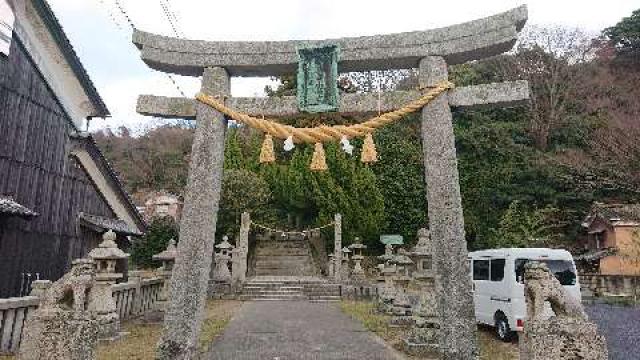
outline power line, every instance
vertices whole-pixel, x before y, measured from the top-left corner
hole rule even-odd
[[[177,37],[182,38],[184,37],[184,33],[180,30],[178,26],[178,22],[177,18],[175,14],[172,10],[168,1],[164,0],[159,0],[160,5],[170,26]]]
[[[134,23],[126,10],[120,1],[121,0],[113,0],[116,6],[133,31],[137,29]],[[185,93],[180,86],[176,81],[172,75],[167,73],[164,73],[169,79],[183,97],[187,97]],[[114,17],[110,13],[110,17],[114,22],[119,29],[120,27],[117,22]]]

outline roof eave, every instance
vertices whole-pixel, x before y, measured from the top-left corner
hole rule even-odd
[[[39,15],[59,47],[65,59],[71,68],[74,74],[82,86],[87,96],[93,105],[95,109],[94,113],[89,114],[89,118],[94,117],[103,118],[110,117],[110,112],[102,99],[72,46],[61,25],[48,3],[44,0],[33,0],[33,4]]]

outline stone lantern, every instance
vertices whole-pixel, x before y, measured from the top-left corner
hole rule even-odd
[[[393,253],[392,245],[388,244],[385,247],[385,254],[384,254],[376,258],[382,262],[378,266],[383,283],[379,288],[378,307],[378,311],[386,313],[390,313],[392,308],[392,302],[396,294],[394,279],[396,271],[396,265],[391,263],[395,257]]]
[[[412,322],[411,315],[411,304],[407,296],[406,291],[408,284],[411,279],[409,276],[409,270],[413,262],[408,256],[401,252],[400,254],[396,255],[392,261],[396,266],[396,274],[394,281],[398,284],[400,288],[397,292],[393,300],[392,312],[394,316],[391,321],[391,325],[407,325]]]
[[[342,272],[341,276],[341,280],[344,282],[348,282],[350,277],[349,260],[349,254],[352,252],[346,247],[345,246],[342,250],[342,254],[341,271]]]
[[[116,235],[111,229],[103,235],[103,242],[89,253],[89,257],[96,263],[96,269],[95,284],[90,294],[90,307],[96,311],[99,325],[99,338],[105,340],[113,340],[119,337],[119,329],[120,323],[115,300],[112,295],[112,286],[124,275],[115,272],[116,263],[120,260],[128,258],[129,254],[125,253],[117,247],[116,241]]]
[[[355,237],[354,243],[349,246],[349,248],[353,253],[352,259],[355,263],[353,269],[352,276],[354,280],[360,282],[365,280],[365,273],[361,265],[361,263],[364,258],[362,251],[368,247],[361,243],[360,237]]]
[[[432,258],[433,248],[430,238],[429,230],[425,228],[421,228],[418,232],[418,242],[409,254],[409,255],[416,265],[416,270],[412,275],[413,279],[418,280],[429,278],[434,278]]]
[[[166,249],[163,251],[155,255],[151,259],[162,262],[162,267],[160,271],[160,275],[163,280],[163,286],[162,290],[158,296],[157,303],[157,307],[160,309],[164,308],[169,297],[170,281],[172,274],[173,267],[177,256],[177,249],[175,245],[175,240],[171,239]]]
[[[412,281],[418,289],[420,294],[418,306],[412,312],[414,323],[403,342],[405,351],[412,355],[428,357],[438,352],[438,334],[440,326],[436,309],[435,274],[433,259],[434,246],[428,229],[423,228],[418,231],[418,242],[410,254],[416,265],[416,270],[412,276]]]
[[[223,241],[219,244],[214,247],[220,251],[215,254],[215,258],[216,266],[214,271],[213,280],[217,283],[231,283],[231,274],[229,268],[229,262],[231,259],[231,254],[233,247],[228,241],[228,236],[224,236]]]

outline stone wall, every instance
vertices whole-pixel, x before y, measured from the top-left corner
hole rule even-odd
[[[579,276],[581,289],[583,296],[627,296],[640,295],[640,276],[626,275],[612,275],[590,274],[580,274]]]

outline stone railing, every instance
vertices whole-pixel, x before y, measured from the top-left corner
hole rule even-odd
[[[340,294],[342,299],[359,300],[374,300],[378,298],[379,294],[379,290],[377,285],[356,285],[342,284],[340,288]]]
[[[112,289],[113,296],[116,301],[117,312],[121,320],[124,320],[141,315],[156,308],[156,304],[163,286],[163,280],[159,278],[153,278],[140,281],[131,281],[124,283],[114,285]]]
[[[580,274],[579,276],[581,288],[584,295],[603,296],[629,296],[640,295],[640,276],[626,275],[613,275],[591,274]]]
[[[24,324],[27,317],[31,312],[37,308],[39,301],[38,297],[34,296],[25,296],[27,297],[0,299],[0,355],[6,355],[16,353],[19,347]]]
[[[121,320],[125,320],[142,315],[149,311],[156,309],[160,293],[164,285],[162,278],[152,278],[139,281],[135,280],[120,284],[114,285],[112,289],[114,300],[116,301],[117,311]],[[23,328],[27,316],[37,308],[39,304],[39,299],[36,295],[16,298],[0,299],[0,355],[8,355],[15,354],[19,348],[22,336]]]

